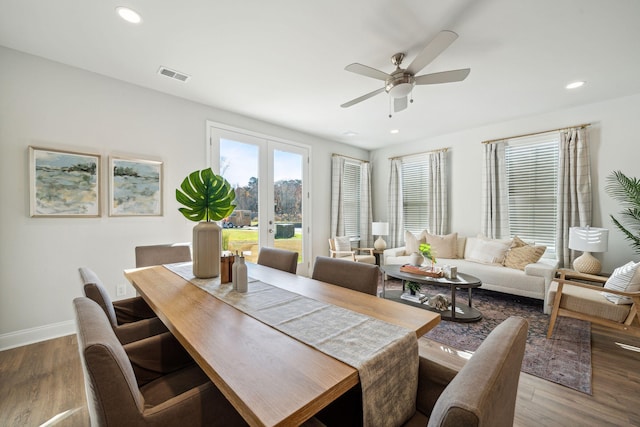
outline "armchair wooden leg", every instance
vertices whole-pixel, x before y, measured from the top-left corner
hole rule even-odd
[[[558,314],[561,299],[562,295],[563,283],[559,282],[558,285],[555,296],[552,312],[550,317],[549,326],[547,334],[547,339],[551,338],[555,324]]]

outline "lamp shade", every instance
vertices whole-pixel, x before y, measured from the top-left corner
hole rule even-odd
[[[586,226],[588,227],[571,227],[569,231],[569,240],[568,247],[571,249],[586,252],[606,252],[608,249],[608,230],[603,228],[596,228]]]
[[[389,226],[387,222],[373,222],[372,225],[372,234],[375,235],[381,236],[382,235],[386,236],[389,232]]]

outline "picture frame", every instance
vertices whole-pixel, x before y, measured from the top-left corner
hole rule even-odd
[[[159,161],[115,156],[110,156],[109,161],[109,216],[163,216],[163,162]]]
[[[97,154],[79,152],[48,148],[29,146],[29,176],[30,198],[29,208],[31,217],[101,217],[101,156]]]

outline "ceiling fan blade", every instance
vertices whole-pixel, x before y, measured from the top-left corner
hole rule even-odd
[[[451,31],[441,31],[423,50],[413,61],[407,68],[407,71],[413,75],[417,74],[419,72],[430,63],[450,45],[457,39],[458,35]]]
[[[380,93],[384,92],[385,88],[384,87],[354,99],[341,105],[342,108],[347,108],[358,103],[370,98]]]
[[[456,82],[464,80],[470,72],[470,68],[454,70],[428,74],[424,75],[415,77],[415,85],[439,84],[443,83]]]
[[[395,98],[394,101],[394,112],[398,112],[403,110],[407,108],[408,104],[407,96],[400,98]]]
[[[379,70],[357,63],[353,63],[345,67],[345,70],[368,77],[384,81],[391,76],[390,75]]]

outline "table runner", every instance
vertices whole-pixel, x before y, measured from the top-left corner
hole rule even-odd
[[[417,337],[413,331],[349,310],[297,294],[257,280],[250,278],[248,293],[239,293],[234,291],[231,284],[220,284],[220,278],[208,279],[197,279],[193,275],[191,262],[164,265],[171,271],[217,298],[268,325],[353,367],[358,369],[362,391],[363,409],[363,422],[365,426],[397,426],[402,424],[415,413],[418,371],[418,352]]]

